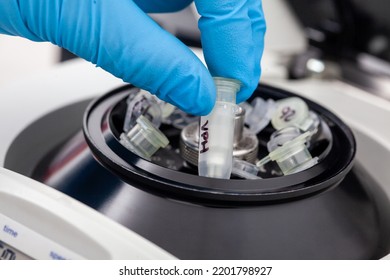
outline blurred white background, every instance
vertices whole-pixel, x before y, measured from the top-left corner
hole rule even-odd
[[[263,0],[263,6],[267,21],[266,48],[263,60],[263,77],[275,77],[285,76],[284,58],[302,51],[306,48],[306,40],[300,25],[285,4],[284,0]],[[0,87],[7,83],[25,79],[40,73],[45,72],[60,61],[61,52],[59,48],[49,43],[41,43],[33,42],[23,38],[4,35],[0,34]],[[175,34],[180,30],[189,34],[195,34],[199,32],[197,28],[197,13],[193,4],[192,6],[176,14],[166,14],[152,15],[152,17],[160,23],[162,27]]]
[[[41,43],[33,42],[23,38],[4,35],[0,34],[0,86],[13,81],[45,71],[54,66],[60,59],[60,49],[57,47],[49,43]]]

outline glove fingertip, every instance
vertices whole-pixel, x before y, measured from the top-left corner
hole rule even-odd
[[[209,114],[212,110],[214,106],[216,97],[216,92],[214,84],[211,82],[210,84],[206,83],[198,87],[194,87],[189,90],[185,93],[185,97],[180,98],[177,94],[173,93],[165,98],[167,102],[171,103],[180,109],[192,115],[197,115],[201,116]]]
[[[256,89],[258,85],[259,79],[259,78],[256,79],[254,78],[249,85],[242,87],[237,96],[237,101],[236,99],[237,104],[238,104],[245,101],[250,98],[253,93]]]
[[[216,89],[212,77],[206,69],[202,67],[199,71],[195,71],[190,75],[181,79],[175,79],[174,84],[170,87],[171,89],[169,93],[165,95],[164,99],[187,113],[194,115],[206,115],[211,112],[214,106],[216,98]],[[195,75],[194,76],[194,72],[199,74]]]

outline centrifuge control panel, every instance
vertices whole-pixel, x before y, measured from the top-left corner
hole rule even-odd
[[[76,259],[83,259],[83,257],[77,254],[44,236],[32,230],[20,223],[0,213],[0,259],[4,260],[27,259],[53,259],[57,260]]]
[[[56,190],[14,172],[0,168],[0,259],[4,260],[49,259],[59,260],[78,259],[175,259],[172,255],[144,238],[111,220],[96,211]]]

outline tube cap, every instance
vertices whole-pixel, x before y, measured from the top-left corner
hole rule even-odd
[[[279,167],[284,175],[292,174],[306,169],[314,165],[318,162],[318,158],[313,159],[311,155],[306,146],[306,142],[307,142],[313,134],[310,132],[306,132],[285,143],[281,146],[275,149],[269,153],[270,154],[259,161],[255,164],[259,167],[264,165],[270,161],[276,161]]]
[[[145,117],[142,115],[136,120],[137,124],[126,134],[122,133],[120,137],[120,142],[127,148],[143,158],[150,159],[153,154],[160,148],[166,147],[169,143],[168,139],[159,129],[155,128],[151,122]]]
[[[307,105],[301,98],[295,97],[291,97],[289,98],[283,99],[276,102],[276,110],[272,118],[271,122],[274,128],[278,130],[288,126],[295,126],[300,128],[301,130],[306,131],[311,126],[312,121],[309,117],[309,110]]]

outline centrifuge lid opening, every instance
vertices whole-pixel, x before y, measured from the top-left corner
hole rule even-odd
[[[126,182],[143,190],[186,200],[210,200],[224,203],[263,202],[297,198],[321,191],[336,185],[340,182],[349,171],[352,165],[356,150],[354,137],[350,129],[336,116],[321,106],[302,97],[312,110],[319,114],[327,122],[333,136],[332,146],[325,158],[316,165],[307,170],[290,175],[279,177],[254,180],[231,180],[207,178],[170,169],[146,160],[134,154],[121,145],[119,141],[120,128],[114,119],[119,117],[118,108],[124,101],[128,95],[134,93],[137,89],[131,85],[126,86],[116,89],[93,101],[86,110],[84,117],[83,130],[87,142],[96,159],[105,167]],[[289,97],[297,95],[268,86],[259,85],[253,95],[278,99]]]

